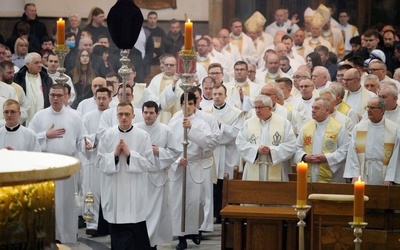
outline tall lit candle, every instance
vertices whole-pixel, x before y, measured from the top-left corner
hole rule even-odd
[[[365,182],[360,180],[362,179],[359,176],[358,182],[357,180],[354,184],[354,213],[353,222],[355,223],[359,223],[363,222],[364,210],[364,198]]]
[[[65,22],[61,17],[57,22],[57,44],[60,45],[64,45],[65,43]]]
[[[185,33],[184,46],[184,50],[192,50],[192,46],[193,30],[193,23],[192,23],[189,18],[187,22],[185,22]]]
[[[297,204],[295,204],[299,207],[306,207],[307,203],[307,178],[308,164],[303,162],[298,163],[297,166]]]

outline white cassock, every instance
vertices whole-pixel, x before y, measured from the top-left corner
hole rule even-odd
[[[256,77],[255,82],[262,85],[262,86],[265,84],[272,84],[276,85],[275,80],[276,79],[284,77],[291,78],[290,76],[279,69],[277,72],[278,73],[270,73],[266,67],[259,69],[256,70]]]
[[[301,98],[291,95],[286,99],[283,101],[288,104],[293,108],[297,110],[300,115],[305,116],[306,109],[305,105]]]
[[[117,125],[118,125],[117,111],[117,107],[113,107],[106,110],[102,113],[99,123],[98,130],[97,132],[99,133],[103,132],[108,129]],[[144,122],[143,117],[141,114],[141,109],[135,108],[134,109],[135,118],[132,120],[132,124],[137,124],[135,123]]]
[[[85,114],[82,119],[85,127],[88,133],[88,137],[94,142],[93,150],[86,152],[86,159],[81,159],[83,171],[83,189],[83,195],[86,195],[88,190],[92,191],[94,198],[93,211],[94,215],[94,219],[90,222],[86,222],[87,229],[92,229],[97,230],[98,224],[99,213],[100,197],[100,181],[101,175],[96,167],[97,147],[102,134],[101,133],[97,134],[99,124],[101,116],[103,111],[96,109]]]
[[[233,79],[234,77],[234,65],[237,61],[241,61],[243,60],[241,55],[237,47],[233,45],[233,44],[229,42],[223,47],[221,51],[222,53],[225,57],[226,67],[228,68],[228,72],[224,72],[224,82],[226,79],[226,75],[228,75],[228,79]]]
[[[332,47],[330,43],[321,36],[320,36],[317,38],[313,38],[310,36],[305,39],[303,43],[304,46],[308,46],[314,49],[318,46],[322,45],[328,48],[329,51],[332,51]]]
[[[281,30],[289,34],[294,34],[299,28],[297,24],[294,24],[291,28],[291,20],[287,20],[280,26],[277,25],[276,21],[272,23],[266,27],[265,32],[271,35],[271,36],[275,37],[275,35],[278,30]]]
[[[240,155],[246,162],[243,174],[243,180],[247,180],[248,171],[248,167],[246,166],[248,163],[253,164],[257,159],[259,145],[263,145],[270,147],[270,154],[266,156],[268,164],[273,165],[282,164],[281,173],[282,181],[288,181],[288,175],[291,171],[291,162],[290,160],[294,153],[295,149],[295,143],[296,139],[290,122],[286,119],[283,121],[284,125],[284,131],[283,140],[277,146],[273,145],[270,145],[270,134],[271,126],[270,122],[273,115],[277,116],[279,115],[273,114],[270,118],[265,121],[260,120],[261,124],[260,143],[258,146],[246,139],[247,137],[249,127],[248,120],[245,121],[243,126],[240,130],[236,139],[236,143],[237,149]],[[266,174],[268,171],[264,165],[265,169],[261,169],[260,174],[260,181],[268,180]],[[279,118],[284,120],[280,115]]]
[[[147,132],[133,126],[130,130],[123,132],[116,125],[105,133],[100,141],[98,149],[98,162],[97,166],[101,174],[101,198],[104,217],[109,223],[118,224],[124,224],[144,222],[147,216],[147,171],[155,170],[154,159],[150,137]],[[122,138],[130,150],[129,165],[127,162],[127,158],[122,152],[119,157],[117,165],[114,155],[115,149]]]
[[[239,36],[234,36],[232,32],[230,35],[230,43],[237,47],[244,61],[249,64],[250,63],[256,65],[258,61],[259,55],[258,55],[253,41],[249,36],[242,32]]]
[[[345,162],[349,141],[349,135],[345,127],[342,125],[339,131],[338,136],[335,147],[335,151],[331,153],[326,153],[325,156],[327,158],[327,162],[333,174],[332,177],[331,182],[344,182],[343,175]],[[317,122],[316,129],[314,135],[312,139],[312,154],[322,154],[322,149],[326,126],[327,126],[329,119],[325,119],[325,120],[321,122]],[[294,162],[300,162],[302,158],[306,153],[303,149],[303,128],[299,134],[297,138],[296,145],[297,150],[294,156]],[[311,178],[312,182],[317,182],[318,178],[319,170],[319,164],[309,164],[311,167]]]
[[[354,126],[354,125],[351,119],[347,116],[337,111],[335,111],[330,115],[338,121],[344,126],[348,133],[350,137],[351,137]]]
[[[82,117],[87,113],[94,110],[98,109],[97,103],[96,102],[95,97],[91,97],[86,99],[85,99],[81,101],[78,105],[77,109],[81,114]]]
[[[213,104],[213,99],[211,99],[209,100],[204,97],[204,96],[203,94],[202,100],[200,104],[200,107],[203,109],[211,107]]]
[[[29,124],[29,128],[35,132],[40,144],[42,152],[46,152],[60,154],[70,156],[76,156],[79,146],[83,152],[85,145],[83,139],[87,134],[86,130],[80,117],[77,112],[75,112],[70,109],[63,107],[60,112],[56,112],[51,106],[36,113]],[[55,199],[56,221],[56,238],[63,243],[77,243],[78,223],[77,217],[79,212],[77,208],[75,200],[75,194],[77,191],[78,175],[76,174],[67,179],[56,182]],[[65,133],[62,138],[46,139],[46,132],[54,123],[54,129],[65,128]]]
[[[172,231],[171,210],[169,202],[168,203],[169,193],[168,176],[167,171],[170,167],[181,154],[182,150],[182,144],[176,140],[170,128],[166,125],[157,121],[151,125],[147,125],[143,122],[136,124],[137,127],[144,130],[150,135],[152,145],[157,145],[159,150],[159,155],[155,156],[155,164],[157,171],[148,171],[148,180],[147,184],[148,192],[147,217],[146,221],[148,234],[150,239],[151,246],[153,246],[172,241]]]
[[[8,128],[4,126],[0,128],[0,149],[7,147],[11,147],[15,150],[23,151],[40,152],[41,150],[38,140],[35,133],[31,130],[23,126],[18,124],[18,126],[12,129]]]
[[[369,120],[360,121],[353,130],[351,141],[349,144],[345,167],[344,178],[351,178],[361,176],[361,172],[365,173],[362,177],[366,184],[382,185],[384,181],[399,181],[399,179],[395,180],[395,176],[399,177],[399,171],[396,171],[397,165],[399,161],[399,130],[397,126],[395,143],[392,154],[386,169],[386,175],[382,176],[384,172],[383,167],[383,159],[385,135],[385,125],[384,119],[377,123],[373,123]],[[368,123],[368,128],[365,140],[365,158],[364,169],[362,172],[357,154],[355,144],[356,140],[355,140],[358,129],[361,123],[366,123]]]
[[[372,92],[367,90],[365,87],[361,86],[359,90],[352,92],[346,90],[346,93],[344,98],[343,99],[351,108],[351,109],[355,111],[356,113],[361,115],[365,113],[365,106],[366,108],[368,102],[372,97],[376,97],[377,95],[376,94]]]
[[[350,108],[347,113],[346,116],[349,117],[353,124],[353,129],[354,127],[359,121],[357,114],[353,111],[354,110]],[[335,110],[337,111],[339,107],[340,103],[336,105],[335,106]]]
[[[217,179],[223,179],[224,173],[228,173],[230,178],[233,179],[233,172],[234,166],[239,166],[239,161],[240,157],[237,151],[235,140],[237,136],[239,131],[243,124],[242,111],[226,103],[222,108],[216,108],[215,105],[204,111],[206,112],[210,112],[213,116],[220,124],[220,138],[219,142],[217,146],[214,150],[214,163],[216,167],[216,171]]]
[[[398,104],[394,110],[385,110],[384,117],[398,124],[399,126],[400,124],[400,107]]]
[[[250,81],[250,79],[246,78],[248,79],[244,82],[239,82],[235,81],[226,83],[225,86],[227,90],[227,95],[229,98],[229,102],[230,102],[237,108],[245,112],[246,112],[250,111],[253,107],[254,103],[254,98],[260,93],[262,85],[260,85]],[[243,102],[240,98],[240,94],[239,89],[243,90],[244,97],[243,95]]]
[[[70,105],[74,102],[76,94],[75,93],[75,87],[74,87],[71,79],[69,75],[64,74],[64,76],[68,78],[68,79],[66,83],[67,84],[71,87],[70,99],[69,97],[68,101],[69,106]],[[54,83],[56,83],[56,79],[59,77],[60,73],[58,72],[54,73],[56,74],[52,74],[48,73],[48,75],[52,78]]]
[[[209,125],[195,114],[189,117],[192,127],[188,131],[188,139],[189,143],[187,149],[187,157],[188,161],[186,183],[186,210],[185,231],[181,233],[182,188],[182,181],[183,167],[178,166],[179,160],[172,164],[168,174],[170,181],[170,193],[174,195],[170,199],[171,204],[173,233],[174,236],[181,236],[193,234],[198,234],[200,226],[199,220],[200,210],[200,203],[202,187],[202,182],[205,180],[203,167],[211,164],[211,162],[205,162],[202,155],[205,150],[209,150],[209,146],[212,142],[213,139]],[[169,127],[174,130],[174,134],[178,142],[183,142],[183,128],[182,124],[183,118],[183,113],[172,118],[169,124]]]
[[[41,79],[40,74],[34,75],[32,75],[27,72],[26,73],[26,78],[25,76],[26,86],[26,96],[28,100],[28,107],[29,105],[28,116],[26,122],[26,126],[28,126],[30,121],[36,113],[44,108],[44,99],[42,87],[42,83]]]

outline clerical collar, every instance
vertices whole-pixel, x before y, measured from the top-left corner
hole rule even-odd
[[[346,28],[348,24],[347,23],[343,25],[342,24],[338,24],[343,28]]]
[[[118,126],[119,131],[123,133],[127,133],[131,131],[133,128],[132,124],[131,126],[128,130],[124,130],[122,129]]]
[[[284,23],[280,24],[276,23],[277,27],[283,27],[284,25]]]
[[[8,127],[6,124],[5,127],[8,132],[13,132],[17,131],[20,127],[20,124],[17,124],[19,125],[12,127]]]
[[[208,101],[213,100],[213,98],[212,97],[208,99],[209,98],[206,98],[203,94],[203,99],[207,100]]]
[[[237,40],[241,39],[242,35],[242,33],[238,36],[237,36],[232,33],[231,36],[231,38],[235,39],[233,40]]]
[[[222,110],[226,105],[226,103],[225,103],[221,106],[213,105],[215,109],[220,110]]]

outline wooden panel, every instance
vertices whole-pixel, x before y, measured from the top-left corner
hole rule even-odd
[[[391,209],[395,209],[400,210],[400,186],[398,185],[393,185],[395,186],[390,186],[389,191],[389,203],[388,208]]]
[[[387,238],[386,242],[387,250],[396,250],[400,249],[400,232],[388,232],[387,234]]]
[[[246,249],[262,250],[265,249],[282,249],[282,221],[276,221],[254,220],[248,220],[247,223],[246,245]]]

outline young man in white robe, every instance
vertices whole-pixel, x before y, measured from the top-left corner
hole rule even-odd
[[[366,184],[379,185],[391,185],[395,179],[395,175],[399,175],[396,170],[399,159],[399,128],[397,124],[384,117],[385,109],[385,100],[375,97],[370,99],[367,105],[367,109],[368,119],[361,120],[354,128],[351,140],[349,144],[344,174],[344,178],[351,178],[354,183],[360,175],[362,179]]]
[[[79,147],[81,151],[92,148],[92,143],[88,140],[83,140],[87,132],[79,115],[75,112],[65,107],[64,103],[65,99],[65,88],[59,84],[55,84],[50,87],[49,97],[51,106],[36,113],[29,124],[29,128],[35,132],[40,144],[42,152],[61,154],[69,156],[75,156]],[[71,243],[75,244],[77,242],[78,224],[78,211],[75,196],[77,192],[78,175],[76,174],[64,180],[56,181],[55,185],[56,239],[64,243]]]
[[[98,149],[98,162],[97,166],[101,174],[101,198],[104,217],[110,224],[111,248],[120,250],[137,249],[150,249],[150,243],[147,231],[146,223],[147,213],[147,171],[156,170],[154,157],[150,137],[148,133],[132,125],[132,121],[135,115],[132,103],[120,102],[117,107],[118,125],[106,131],[100,141]]]
[[[100,206],[100,201],[101,197],[100,192],[100,182],[98,181],[101,177],[100,173],[96,167],[97,146],[102,135],[102,133],[97,133],[99,123],[102,113],[110,108],[110,104],[112,100],[111,91],[105,87],[101,87],[96,89],[95,96],[96,103],[97,105],[97,109],[89,112],[84,115],[82,119],[90,138],[94,143],[93,150],[86,152],[87,161],[82,161],[83,169],[83,195],[86,195],[89,190],[93,193],[94,200],[93,209],[94,217],[93,221],[86,222],[86,234],[95,237],[107,235],[109,234],[109,227],[108,222],[104,220]]]
[[[199,230],[200,226],[199,220],[200,212],[200,205],[202,186],[204,179],[204,174],[203,165],[210,164],[209,162],[203,160],[203,152],[209,150],[209,146],[213,139],[210,127],[207,123],[198,117],[195,112],[197,100],[194,93],[188,92],[187,117],[184,117],[183,112],[173,117],[169,124],[170,128],[174,129],[176,138],[178,142],[183,141],[183,137],[184,129],[188,129],[188,139],[189,143],[187,149],[187,158],[182,157],[173,164],[168,172],[170,183],[170,193],[175,195],[171,199],[173,235],[179,237],[179,243],[175,249],[186,249],[187,245],[186,238],[191,238],[196,245],[200,244]],[[186,202],[185,231],[181,232],[182,192],[183,168],[187,168],[186,185]],[[183,109],[184,107],[184,97],[182,94],[180,101]]]
[[[159,112],[157,103],[153,101],[148,101],[143,104],[142,113],[144,122],[138,123],[137,127],[142,129],[150,135],[157,171],[149,171],[147,177],[148,198],[146,223],[151,245],[155,250],[157,245],[172,241],[172,226],[170,205],[168,201],[169,195],[169,190],[167,170],[178,158],[182,151],[182,145],[175,138],[172,131],[167,125],[160,123],[157,119]]]
[[[100,77],[95,77],[97,78],[94,78],[91,84],[91,88],[93,95],[93,97],[88,98],[81,101],[78,105],[77,109],[80,113],[82,117],[87,113],[91,111],[96,110],[98,107],[96,100],[95,94],[97,89],[102,87],[106,87],[107,86],[106,81],[104,78]]]
[[[101,133],[110,128],[117,125],[118,123],[117,115],[117,111],[115,108],[111,108],[104,111],[101,116],[98,129],[98,132]],[[126,95],[125,102],[132,103],[134,98],[133,90],[132,86],[128,85],[126,85]],[[120,85],[118,89],[118,98],[119,102],[122,102],[123,96],[123,85]],[[133,120],[133,124],[144,121],[142,116],[135,116]],[[137,108],[133,108],[136,113],[141,113],[141,109]]]
[[[216,217],[216,224],[221,222],[220,210],[222,209],[222,189],[223,177],[225,173],[228,173],[230,178],[233,178],[233,172],[234,166],[239,166],[240,155],[237,152],[235,141],[237,135],[244,122],[241,110],[230,105],[225,101],[227,97],[226,92],[226,87],[223,85],[213,87],[213,106],[203,110],[210,113],[211,113],[216,121],[217,121],[220,132],[220,139],[218,144],[214,150],[214,162],[216,169],[216,174],[217,182],[214,186],[213,190],[214,202],[214,217]]]
[[[21,115],[20,106],[17,100],[9,99],[4,102],[3,106],[3,114],[5,121],[5,125],[0,128],[0,149],[2,149],[26,151],[40,152],[40,146],[37,138],[35,133],[31,130],[19,124],[19,118]]]
[[[245,121],[243,126],[239,132],[235,142],[240,155],[246,162],[244,167],[243,180],[270,181],[288,181],[288,175],[291,171],[291,167],[290,160],[293,155],[295,148],[295,137],[292,126],[288,120],[272,112],[273,103],[270,97],[265,95],[258,95],[254,101],[254,108],[257,115]]]

